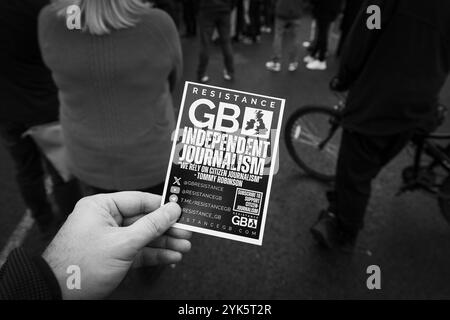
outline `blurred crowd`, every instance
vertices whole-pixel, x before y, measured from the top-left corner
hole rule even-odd
[[[293,33],[293,41],[288,70],[295,71],[298,67],[298,63],[301,43],[308,48],[309,54],[303,58],[307,68],[311,70],[323,70],[327,68],[326,60],[328,52],[328,42],[330,29],[333,23],[340,32],[340,39],[337,54],[340,53],[342,45],[363,2],[355,0],[336,0],[332,1],[320,0],[285,1],[265,0],[231,0],[227,1],[159,0],[154,2],[155,6],[164,10],[171,16],[183,36],[188,37],[195,37],[199,32],[202,43],[201,61],[198,72],[198,82],[206,82],[210,79],[206,72],[209,47],[212,41],[216,41],[222,46],[225,62],[224,76],[226,80],[233,80],[234,72],[230,42],[238,42],[249,45],[259,43],[263,33],[274,34],[273,54],[271,60],[267,62],[266,69],[277,72],[281,70],[280,60],[282,53],[283,34],[287,28]],[[311,41],[304,41],[300,35],[301,20],[308,16],[312,17],[313,21],[311,28]]]

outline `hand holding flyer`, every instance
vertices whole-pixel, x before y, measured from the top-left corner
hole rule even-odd
[[[278,143],[285,100],[281,99],[189,82],[186,81],[171,156],[162,202],[178,202],[182,209],[182,216],[174,227],[229,239],[261,245],[263,236],[272,178],[276,166]]]

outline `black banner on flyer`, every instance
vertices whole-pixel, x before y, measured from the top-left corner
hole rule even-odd
[[[285,100],[277,98],[194,83],[186,81],[163,195],[163,203],[176,202],[182,207],[182,214],[175,227],[201,233],[258,245],[262,244],[272,178],[277,167],[278,145]]]

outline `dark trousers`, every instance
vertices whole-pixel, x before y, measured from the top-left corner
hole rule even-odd
[[[46,191],[44,179],[46,173],[51,177],[53,188],[53,196],[61,214],[66,215],[70,214],[81,195],[76,181],[65,183],[53,167],[44,157],[32,138],[28,136],[23,137],[23,134],[34,124],[28,124],[8,122],[2,122],[0,125],[0,138],[13,160],[15,168],[15,175],[18,186],[26,205],[31,211],[34,218],[39,222],[48,221],[52,216],[52,209]]]
[[[186,35],[189,36],[195,36],[197,32],[197,21],[196,23],[197,15],[197,9],[196,0],[183,0],[183,17],[186,30]]]
[[[274,1],[272,0],[263,0],[262,3],[262,9],[264,21],[264,25],[267,27],[273,27],[275,19],[274,10]]]
[[[216,27],[219,34],[220,46],[221,46],[225,67],[227,71],[230,75],[234,75],[234,61],[230,36],[230,12],[201,12],[198,21],[199,33],[200,31],[201,46],[197,74],[199,78],[205,75],[209,61],[210,50],[212,42],[212,36]]]
[[[345,130],[344,129],[342,137],[337,166],[336,179],[334,192],[329,195],[330,206],[329,211],[335,213],[340,223],[347,231],[356,233],[363,227],[366,208],[371,194],[371,185],[372,181],[378,174],[384,166],[400,153],[410,140],[413,134],[412,132],[408,132],[387,136],[370,136]]]
[[[110,190],[99,188],[80,182],[81,187],[83,190],[83,195],[85,196],[89,196],[97,194],[106,193],[112,193],[120,191],[118,190]],[[138,191],[150,193],[160,195],[162,195],[164,190],[164,182],[160,183],[160,184],[147,188],[140,190],[136,190]]]
[[[243,0],[237,0],[236,3],[236,11],[235,30],[234,39],[235,41],[239,41],[241,37],[244,33],[245,29],[244,7]]]
[[[252,0],[250,1],[249,12],[250,22],[248,36],[254,41],[256,41],[258,36],[260,35],[261,21],[261,5],[260,0]]]
[[[325,61],[328,48],[328,40],[330,27],[332,22],[333,21],[326,17],[316,17],[316,38],[312,46],[308,51],[311,56],[321,61]]]

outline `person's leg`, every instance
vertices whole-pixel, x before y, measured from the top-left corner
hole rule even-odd
[[[182,5],[183,3],[183,20],[185,27],[185,35],[188,37],[192,36],[194,34],[192,26],[192,10],[191,1],[189,0],[183,0]]]
[[[381,148],[370,138],[357,133],[344,130],[342,135],[341,144],[338,157],[336,173],[335,192],[335,206],[330,206],[330,211],[335,213],[341,225],[347,230],[355,234],[362,228],[364,216],[367,205],[371,192],[371,181],[378,174],[382,167],[382,162],[380,158]]]
[[[316,57],[317,53],[317,25],[315,17],[312,18],[314,18],[311,23],[311,28],[310,35],[309,44],[306,49],[307,52],[309,57],[314,58]],[[310,61],[306,61],[304,62],[309,62],[313,59],[306,59]]]
[[[196,0],[191,0],[190,3],[191,8],[192,6],[191,15],[192,23],[194,34],[195,35],[197,35],[198,26],[197,23],[198,9],[198,5]]]
[[[173,17],[174,21],[177,27],[178,31],[180,31],[181,22],[182,16],[181,18],[182,12],[183,10],[181,1],[175,0],[177,1],[173,1]]]
[[[328,49],[328,44],[329,32],[331,24],[332,21],[326,18],[319,18],[317,21],[317,59],[322,62],[326,61],[326,57]]]
[[[277,17],[275,20],[274,40],[273,41],[273,56],[272,60],[275,62],[281,62],[282,54],[282,45],[284,30],[285,32],[286,21],[282,19]]]
[[[263,0],[262,6],[263,6],[262,12],[263,10],[264,26],[266,28],[271,28],[273,24],[272,16],[272,0]]]
[[[217,18],[217,22],[216,26],[219,34],[221,47],[224,60],[225,68],[227,73],[232,77],[234,76],[234,60],[232,47],[231,43],[230,32],[230,13],[221,13]]]
[[[382,151],[382,146],[380,142],[377,138],[365,136],[357,133],[344,130],[342,135],[336,171],[336,178],[334,190],[327,193],[329,204],[328,210],[322,211],[319,216],[318,220],[311,229],[311,233],[318,243],[327,248],[332,249],[338,249],[349,253],[353,252],[359,230],[362,228],[366,207],[370,196],[372,179],[376,176],[382,167],[382,161],[380,155]]]
[[[205,76],[209,60],[209,50],[210,48],[215,25],[214,20],[214,16],[204,14],[200,14],[198,18],[198,26],[200,35],[200,39],[201,45],[199,57],[199,63],[197,71],[197,75],[199,80]]]
[[[268,18],[269,27],[272,28],[274,27],[275,21],[275,1],[277,0],[268,0],[269,3]]]
[[[7,123],[2,123],[0,126],[0,137],[4,145],[14,161],[16,180],[21,194],[25,202],[26,206],[30,209],[32,214],[39,226],[41,230],[45,231],[44,229],[51,224],[54,219],[52,209],[47,196],[44,181],[44,171],[42,163],[42,156],[39,149],[30,136],[23,137],[24,132],[29,128],[23,124]]]
[[[239,41],[243,33],[245,24],[244,13],[243,0],[237,0],[236,3],[236,20],[234,40]]]
[[[291,47],[289,59],[290,63],[297,63],[302,45],[301,32],[300,28],[301,26],[301,21],[300,19],[290,20],[292,31],[293,36],[292,41],[292,47]]]
[[[251,39],[253,42],[257,42],[260,36],[261,21],[261,17],[260,12],[261,11],[260,4],[260,0],[251,0],[250,4],[249,13],[251,22],[250,31],[250,35]]]
[[[356,235],[364,224],[364,218],[367,206],[371,193],[371,185],[372,181],[378,174],[383,167],[390,161],[406,146],[413,133],[408,132],[391,136],[382,136],[380,137],[368,136],[344,130],[341,142],[341,146],[338,158],[335,189],[336,199],[335,213],[341,227],[346,231]]]

